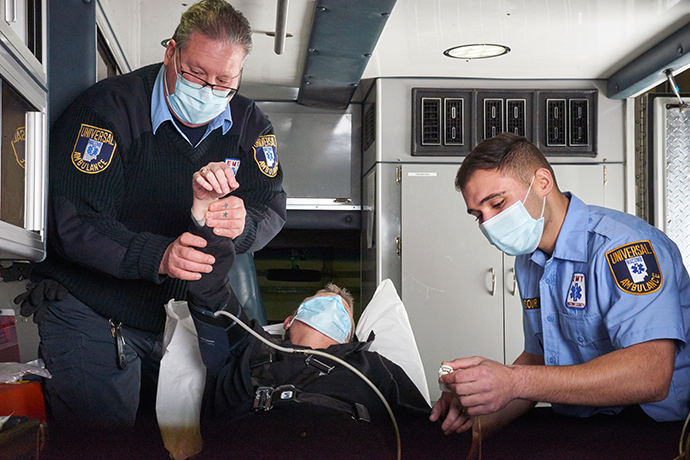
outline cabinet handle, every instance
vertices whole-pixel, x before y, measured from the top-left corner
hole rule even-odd
[[[17,19],[16,14],[16,0],[5,0],[5,21],[8,23],[15,23]]]
[[[512,290],[511,294],[514,296],[516,295],[517,291],[517,285],[515,273],[515,269],[511,267],[510,271],[512,274]]]
[[[490,272],[492,277],[492,281],[491,296],[495,296],[496,288],[496,280],[495,271],[493,267],[489,270]]]
[[[46,121],[45,112],[26,112],[25,117],[25,205],[25,229],[43,234],[46,211],[46,180],[47,172],[45,144]]]

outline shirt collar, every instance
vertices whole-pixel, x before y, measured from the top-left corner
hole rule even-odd
[[[189,142],[189,140],[174,122],[173,117],[169,109],[165,99],[164,86],[163,80],[165,72],[165,64],[161,66],[154,85],[151,104],[151,116],[153,132],[155,134],[159,126],[164,122],[169,120],[180,134]],[[232,126],[232,118],[229,103],[223,112],[214,119],[208,124],[206,132],[199,142],[200,143],[207,137],[210,132],[217,128],[222,126],[223,134],[226,135]]]
[[[569,198],[569,206],[557,240],[553,255],[554,257],[562,259],[583,262],[587,261],[587,249],[590,217],[588,206],[570,192],[565,192],[564,195]]]

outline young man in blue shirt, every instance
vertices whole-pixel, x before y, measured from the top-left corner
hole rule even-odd
[[[481,357],[463,358],[448,363],[456,371],[441,379],[454,393],[445,392],[432,411],[432,421],[444,417],[443,428],[446,432],[468,430],[479,415],[486,435],[529,411],[538,402],[550,402],[556,414],[585,417],[597,414],[617,414],[627,408],[639,406],[651,421],[683,421],[690,409],[690,352],[686,346],[690,332],[690,280],[677,247],[665,234],[635,216],[596,206],[587,206],[573,194],[559,191],[552,168],[541,152],[523,137],[505,132],[478,145],[464,161],[456,176],[456,186],[466,200],[467,212],[475,216],[482,232],[495,247],[516,258],[516,273],[524,309],[525,350],[510,367]]]

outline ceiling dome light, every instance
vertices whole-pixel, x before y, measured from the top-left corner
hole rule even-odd
[[[448,57],[460,59],[478,59],[494,57],[506,54],[511,51],[507,46],[492,44],[471,44],[467,45],[463,45],[447,49],[443,54]]]

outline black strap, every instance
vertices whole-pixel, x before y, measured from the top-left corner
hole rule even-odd
[[[359,403],[351,404],[326,395],[314,393],[306,393],[300,392],[297,398],[298,402],[311,404],[334,409],[348,413],[354,420],[359,421],[371,422],[368,410],[365,406]]]
[[[368,410],[364,405],[357,403],[352,404],[327,395],[315,393],[303,392],[296,389],[294,385],[282,385],[275,388],[263,386],[257,389],[253,407],[254,411],[267,411],[272,409],[276,405],[286,403],[305,403],[336,410],[344,412],[350,415],[354,420],[359,421],[371,422]]]

